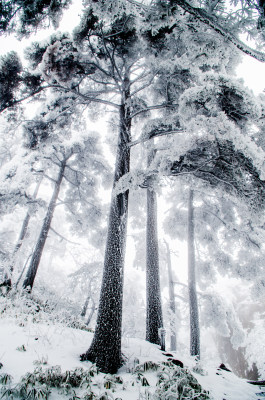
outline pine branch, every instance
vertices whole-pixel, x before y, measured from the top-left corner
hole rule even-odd
[[[210,27],[219,34],[226,39],[241,51],[246,54],[261,62],[265,62],[265,53],[256,50],[243,43],[242,41],[229,32],[224,28],[210,15],[204,10],[196,7],[193,7],[190,3],[185,0],[174,0],[175,5],[177,5],[190,14],[206,25]],[[133,4],[139,8],[143,9],[148,11],[150,7],[139,2],[135,0],[127,0],[128,2]]]
[[[136,116],[142,113],[152,110],[162,109],[170,106],[171,107],[178,107],[178,105],[177,104],[173,104],[163,103],[165,104],[150,106],[148,106],[144,109],[137,111],[131,115],[131,119],[132,119]]]
[[[174,297],[179,299],[185,302],[188,302],[186,301],[188,300],[183,297],[179,295],[175,294]]]
[[[52,86],[48,85],[40,88],[34,92],[27,95],[19,99],[15,100],[13,100],[11,104],[6,105],[0,108],[0,114],[7,109],[21,103],[26,100],[33,97],[38,94],[42,91],[51,87]]]
[[[215,213],[208,209],[204,209],[204,213],[205,212],[212,215],[216,218],[228,229],[233,232],[235,232],[239,234],[241,234],[251,243],[256,247],[259,249],[260,249],[260,245],[251,238],[247,232],[241,231],[240,231],[234,227],[230,227],[224,220]],[[208,205],[204,199],[203,202],[207,205]]]
[[[66,238],[55,230],[54,228],[50,227],[50,230],[53,232],[63,240],[72,244],[79,245],[80,245],[79,243],[75,242],[72,241]]]
[[[169,131],[159,132],[151,137],[143,138],[138,139],[127,144],[129,148],[130,147],[131,147],[141,143],[143,143],[154,138],[155,137],[163,136],[171,134],[180,133],[182,133],[186,131],[183,129],[178,129],[180,130],[175,130]]]
[[[205,11],[199,8],[194,7],[185,0],[174,0],[175,4],[181,7],[185,11],[197,18],[198,20],[207,25],[213,29],[223,37],[226,39],[239,49],[239,50],[261,62],[265,62],[265,53],[263,53],[251,48],[245,44],[239,39],[229,32],[224,28]]]

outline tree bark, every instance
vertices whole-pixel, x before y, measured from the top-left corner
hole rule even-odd
[[[200,338],[199,317],[197,296],[196,287],[195,257],[194,234],[194,215],[193,198],[194,194],[191,188],[189,192],[188,209],[188,286],[189,296],[190,318],[190,354],[197,357],[197,359],[200,359]]]
[[[96,327],[94,337],[91,345],[87,352],[81,355],[81,360],[89,360],[95,363],[102,372],[109,373],[116,373],[118,368],[122,365],[121,342],[122,307],[124,271],[124,265],[127,225],[128,213],[128,206],[129,190],[117,195],[113,191],[111,200],[108,226],[108,230],[105,254],[103,274],[99,304]],[[120,108],[120,125],[115,167],[113,189],[117,181],[124,175],[129,172],[130,160],[130,149],[128,145],[130,141],[131,120],[130,115],[130,109],[128,105],[130,97],[129,86],[129,80],[126,76],[123,83],[123,93]]]
[[[31,291],[33,286],[36,275],[39,265],[45,244],[49,231],[60,189],[60,188],[64,175],[67,159],[65,158],[61,163],[61,164],[57,180],[56,180],[53,192],[43,224],[39,236],[38,240],[32,255],[31,261],[29,267],[27,271],[26,277],[23,283],[23,288]]]
[[[157,235],[157,203],[156,194],[152,187],[147,187],[147,217],[146,240],[146,294],[147,298],[146,325],[146,340],[152,343],[160,344],[159,328],[163,327],[163,325],[160,285],[159,266],[158,233]],[[155,151],[151,150],[148,156],[148,166],[150,165],[155,155]]]
[[[176,351],[176,329],[175,325],[176,309],[175,297],[174,284],[172,270],[170,251],[168,243],[165,241],[166,248],[167,252],[167,258],[168,276],[169,298],[170,319],[170,350],[172,351]]]

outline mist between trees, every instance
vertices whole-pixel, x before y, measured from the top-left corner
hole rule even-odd
[[[130,283],[132,302],[125,296],[125,325],[122,327],[123,307],[124,266],[128,223],[135,246],[135,267],[146,270],[146,340],[160,345],[161,328],[167,327],[172,352],[178,349],[183,338],[183,325],[190,333],[190,354],[198,359],[207,353],[207,345],[200,336],[200,330],[214,332],[222,361],[228,362],[241,377],[262,370],[263,363],[256,348],[262,339],[258,331],[263,310],[260,306],[265,294],[264,255],[264,194],[265,190],[264,137],[264,95],[254,96],[234,74],[243,53],[264,63],[265,55],[238,39],[242,33],[248,33],[258,46],[264,44],[264,3],[237,2],[230,9],[224,1],[202,1],[200,5],[182,0],[139,2],[131,0],[83,1],[83,12],[78,26],[70,33],[53,33],[46,41],[32,43],[25,51],[25,66],[14,51],[1,57],[0,69],[1,151],[1,211],[3,220],[13,224],[11,232],[5,232],[7,222],[3,224],[1,249],[2,295],[10,296],[22,287],[29,297],[34,295],[35,279],[46,267],[50,279],[56,279],[56,265],[68,250],[72,258],[68,282],[60,284],[60,290],[69,296],[86,323],[95,326],[94,340],[81,359],[95,362],[101,371],[114,374],[124,362],[121,345],[122,331],[133,334],[143,333],[128,315],[134,302],[144,315],[145,302],[135,282]],[[20,38],[53,23],[56,28],[69,1],[45,2],[14,1],[1,5],[1,34],[15,34]],[[188,279],[184,284],[179,278],[185,263],[171,259],[172,252],[178,251],[175,239],[187,241]],[[224,277],[238,282],[243,291],[234,293],[230,303],[219,294],[217,285]],[[157,228],[157,197],[163,198],[168,207],[161,230]],[[55,255],[49,245],[52,239],[58,242]],[[20,221],[12,221],[12,213],[18,213]],[[50,255],[50,260],[42,262],[45,252]],[[107,205],[104,194],[111,189]],[[249,341],[255,336],[255,345]]]

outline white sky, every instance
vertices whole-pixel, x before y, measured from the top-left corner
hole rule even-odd
[[[238,78],[243,78],[246,86],[250,89],[252,89],[255,95],[263,92],[265,88],[265,63],[258,61],[251,57],[247,55],[243,57],[243,62],[237,67],[236,74]]]

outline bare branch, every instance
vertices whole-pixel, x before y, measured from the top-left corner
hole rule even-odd
[[[33,97],[38,94],[42,91],[46,89],[51,87],[49,84],[48,86],[44,86],[40,88],[34,92],[26,96],[19,99],[13,101],[11,105],[8,105],[4,107],[0,110],[0,114],[1,113],[10,107],[14,107],[13,106],[18,104],[28,99]]]
[[[68,242],[72,244],[79,245],[80,245],[79,243],[71,241],[70,240],[66,238],[62,235],[56,231],[55,232],[54,228],[50,227],[50,230],[53,232],[63,240]]]
[[[166,131],[158,133],[151,137],[143,138],[138,139],[127,144],[128,147],[131,147],[141,143],[143,143],[154,138],[155,137],[163,136],[171,134],[180,133],[186,132],[185,131],[184,129],[180,129],[178,130]]]
[[[162,109],[170,106],[171,107],[176,107],[179,105],[175,104],[171,104],[169,105],[168,103],[164,103],[164,104],[152,106],[149,106],[144,109],[137,111],[131,115],[131,119],[140,114],[146,112],[150,110]]]

